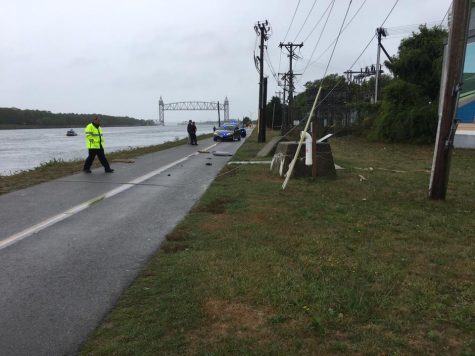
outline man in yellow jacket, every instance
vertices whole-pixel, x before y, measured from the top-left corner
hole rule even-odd
[[[106,158],[104,153],[102,128],[100,126],[100,119],[98,116],[94,116],[93,120],[85,129],[86,139],[86,143],[89,153],[87,158],[85,161],[83,171],[86,173],[91,173],[90,169],[94,160],[97,154],[100,161],[104,168],[106,173],[110,173],[114,172],[114,169],[111,169],[109,164]]]

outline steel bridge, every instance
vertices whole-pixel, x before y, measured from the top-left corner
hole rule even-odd
[[[229,121],[229,102],[227,96],[225,99],[223,105],[218,102],[189,101],[185,102],[177,102],[165,104],[163,101],[162,97],[160,97],[159,102],[159,120],[158,125],[164,125],[164,110],[201,110],[218,111],[218,121],[220,124],[220,111],[222,110],[224,113],[224,121]]]

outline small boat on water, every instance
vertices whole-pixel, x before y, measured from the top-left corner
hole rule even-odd
[[[77,133],[72,129],[71,129],[67,131],[66,136],[77,136]]]

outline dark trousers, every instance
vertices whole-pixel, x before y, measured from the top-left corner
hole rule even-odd
[[[105,156],[103,147],[99,149],[89,149],[88,151],[89,153],[87,158],[85,161],[84,166],[84,170],[89,170],[91,167],[94,160],[96,156],[97,155],[102,165],[105,169],[106,171],[111,169],[110,168],[109,164]]]

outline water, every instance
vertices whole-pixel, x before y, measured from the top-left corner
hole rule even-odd
[[[9,175],[37,167],[54,159],[68,161],[66,160],[85,159],[87,155],[84,127],[80,128],[73,128],[78,135],[69,137],[65,135],[68,128],[0,130],[0,175]],[[169,126],[112,127],[103,127],[104,140],[106,153],[136,147],[150,146],[187,137],[186,125],[171,125]],[[212,133],[212,125],[197,125],[197,134]]]

